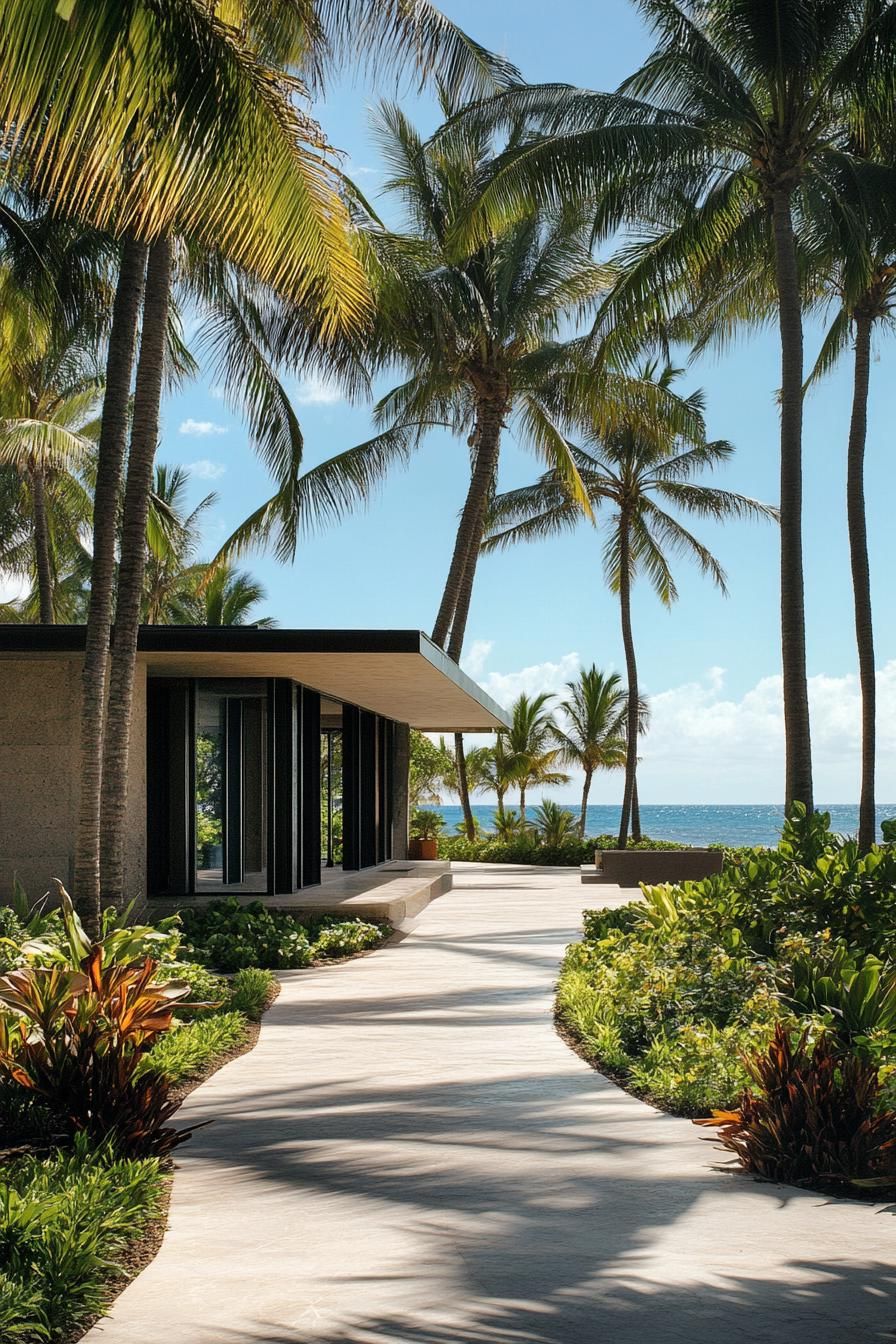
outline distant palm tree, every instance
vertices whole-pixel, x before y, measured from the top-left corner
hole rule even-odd
[[[511,707],[511,726],[500,733],[508,764],[508,774],[520,791],[520,819],[525,824],[526,818],[526,796],[528,788],[568,782],[569,776],[558,769],[561,758],[560,750],[555,746],[555,726],[550,707],[553,698],[548,692],[531,697],[524,693],[516,699]]]
[[[507,747],[505,735],[499,732],[496,736],[493,744],[486,746],[478,746],[466,753],[466,759],[469,793],[488,792],[496,793],[498,811],[503,810],[504,798],[514,782],[513,773],[513,761]]]
[[[725,572],[710,552],[663,505],[670,505],[686,513],[719,520],[735,517],[777,518],[777,510],[742,495],[695,483],[694,476],[728,461],[734,450],[726,441],[708,442],[702,429],[702,396],[697,392],[685,400],[697,417],[688,439],[677,433],[677,421],[655,420],[650,433],[644,423],[603,436],[585,416],[579,425],[586,447],[574,449],[578,469],[596,511],[606,504],[614,508],[603,554],[606,584],[618,595],[628,684],[628,701],[625,725],[627,751],[625,787],[618,839],[620,849],[627,845],[633,796],[636,785],[637,751],[641,705],[631,614],[631,585],[639,574],[644,574],[665,606],[678,597],[668,558],[669,554],[690,558],[725,592]],[[495,499],[485,549],[491,550],[526,540],[535,540],[577,527],[583,512],[562,478],[550,471],[532,485],[511,491]],[[669,367],[657,375],[667,390],[677,373]]]
[[[627,693],[617,673],[604,674],[593,663],[590,668],[581,670],[577,680],[566,683],[569,695],[558,703],[566,722],[557,724],[555,734],[564,764],[578,766],[584,775],[579,831],[584,838],[589,794],[595,772],[600,769],[623,769],[626,763],[625,730],[627,711]]]

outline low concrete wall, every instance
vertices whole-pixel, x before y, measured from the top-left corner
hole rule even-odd
[[[636,886],[641,883],[653,884],[670,883],[701,879],[722,872],[723,856],[721,851],[698,849],[661,851],[635,850],[605,850],[596,852],[595,859],[599,871],[598,879],[624,887]]]

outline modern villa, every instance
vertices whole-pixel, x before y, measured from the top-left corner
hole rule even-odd
[[[292,893],[321,883],[322,865],[340,853],[343,870],[359,870],[407,856],[407,770],[409,730],[490,732],[505,725],[505,713],[420,631],[297,630],[244,627],[145,626],[140,631],[127,801],[126,889],[130,895],[173,898],[234,891],[273,895]],[[44,891],[52,875],[71,883],[78,810],[79,708],[85,627],[4,625],[0,627],[0,899],[7,898],[16,875],[31,895]]]

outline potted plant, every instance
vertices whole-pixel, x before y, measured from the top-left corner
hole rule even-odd
[[[416,808],[413,813],[410,828],[410,858],[421,860],[435,860],[438,856],[438,837],[444,826],[444,820],[441,814],[422,808]]]

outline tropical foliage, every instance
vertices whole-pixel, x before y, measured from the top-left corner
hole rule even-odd
[[[796,804],[776,850],[754,850],[728,862],[721,876],[679,886],[646,887],[644,903],[586,914],[584,941],[569,948],[558,990],[558,1013],[589,1055],[657,1104],[681,1113],[704,1116],[717,1110],[723,1138],[757,1173],[791,1179],[864,1179],[896,1173],[882,1144],[893,1134],[894,1119],[878,1120],[892,1103],[892,1080],[896,1071],[896,970],[889,959],[896,919],[896,850],[887,845],[863,854],[856,841],[831,834],[828,814],[808,814]],[[798,1152],[800,1125],[807,1142]]]

